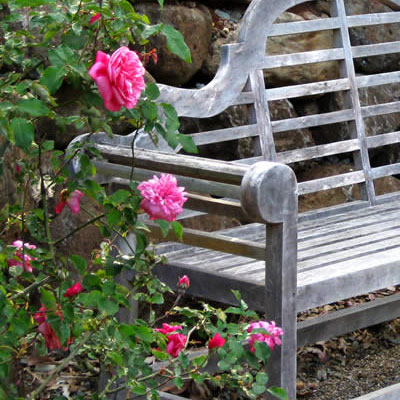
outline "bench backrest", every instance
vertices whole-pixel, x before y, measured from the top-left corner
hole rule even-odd
[[[249,122],[243,126],[233,126],[218,130],[192,133],[194,140],[200,146],[247,138],[259,140],[260,155],[237,161],[249,164],[264,159],[293,165],[334,156],[344,158],[351,164],[350,171],[299,183],[299,195],[359,184],[362,199],[373,205],[377,200],[374,183],[377,179],[391,175],[400,174],[400,163],[392,160],[380,160],[378,165],[371,165],[371,152],[380,147],[400,143],[400,132],[366,129],[366,121],[377,117],[400,112],[400,101],[392,100],[383,104],[375,104],[377,96],[370,95],[371,88],[400,82],[400,71],[385,72],[363,75],[356,74],[355,63],[366,63],[378,56],[400,53],[400,41],[362,45],[352,44],[351,33],[354,29],[381,26],[385,29],[394,29],[390,24],[400,23],[400,12],[388,12],[360,15],[349,15],[343,0],[331,0],[331,17],[300,21],[275,23],[287,9],[303,4],[305,0],[253,0],[242,21],[237,43],[223,46],[220,67],[214,79],[202,89],[182,89],[161,85],[161,100],[173,103],[181,117],[206,118],[217,115],[229,107],[248,105]],[[340,109],[309,115],[274,120],[270,107],[276,101],[306,101],[312,96],[326,96],[327,94],[340,95]],[[310,81],[310,83],[269,87],[268,78],[281,68],[300,66],[308,67],[310,75],[326,62],[337,64],[337,75],[335,79]],[[297,34],[309,34],[310,39],[316,32],[331,32],[332,42],[322,43],[322,49],[288,54],[278,54],[273,44],[266,46],[267,41],[278,37],[283,41],[295,40]],[[277,143],[281,134],[297,135],[301,129],[325,130],[325,138],[331,136],[325,144],[302,143],[301,147],[281,152]],[[274,51],[274,55],[266,53],[266,48]],[[342,130],[347,133],[337,134],[337,130]],[[389,2],[393,7],[397,2]]]

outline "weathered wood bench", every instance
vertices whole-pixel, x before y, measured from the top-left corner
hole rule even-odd
[[[381,85],[400,83],[400,71],[359,76],[355,74],[354,60],[400,52],[400,42],[381,43],[355,46],[350,43],[349,29],[400,22],[400,12],[347,16],[343,0],[332,0],[331,17],[305,21],[273,24],[277,18],[290,7],[301,4],[305,0],[253,0],[243,19],[237,43],[223,46],[220,69],[212,82],[200,89],[183,89],[160,85],[161,94],[160,101],[172,103],[180,116],[194,118],[212,117],[235,105],[249,108],[249,120],[247,125],[191,134],[198,146],[212,145],[250,137],[260,154],[243,160],[222,161],[157,150],[141,149],[147,146],[145,137],[138,139],[135,154],[135,179],[147,179],[157,172],[172,172],[191,195],[186,207],[198,213],[217,214],[238,219],[243,222],[241,226],[211,233],[187,229],[184,234],[184,243],[161,243],[156,250],[168,257],[168,263],[156,270],[160,277],[173,287],[178,277],[187,274],[191,280],[190,294],[228,303],[235,301],[230,289],[238,289],[251,307],[265,312],[267,319],[276,321],[285,331],[282,347],[273,351],[270,374],[271,383],[285,387],[291,400],[296,398],[296,347],[400,316],[400,300],[396,295],[297,323],[296,316],[298,312],[400,283],[400,193],[376,195],[375,184],[379,178],[400,174],[400,162],[371,164],[371,152],[383,146],[392,146],[400,143],[400,131],[373,132],[366,136],[365,120],[400,112],[400,101],[395,100],[384,104],[370,104],[360,101],[360,91]],[[131,171],[131,136],[108,139],[106,135],[96,134],[93,138],[105,160],[94,160],[100,182],[127,184]],[[309,64],[333,61],[340,64],[338,79],[266,89],[263,70]],[[331,94],[343,92],[344,104],[342,109],[319,114],[276,120],[271,117],[269,106],[273,101]],[[266,55],[266,42],[269,37],[315,32],[333,29],[336,45],[332,48],[293,54]],[[347,139],[280,152],[276,150],[274,136],[284,132],[317,127],[334,131],[344,123],[350,135]],[[297,215],[298,196],[350,186],[359,186],[361,199],[320,210]],[[351,163],[352,171],[297,183],[293,170],[284,164],[311,163],[332,156],[346,158]],[[152,227],[153,235],[161,237],[156,227]],[[398,5],[395,0],[385,4]],[[167,239],[176,240],[172,233]]]

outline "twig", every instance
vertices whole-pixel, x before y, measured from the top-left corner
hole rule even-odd
[[[15,294],[10,297],[10,300],[14,300],[27,294],[37,288],[43,285],[49,281],[50,281],[52,277],[50,276],[48,276],[46,277],[40,281],[35,282],[30,285],[27,287],[21,292],[19,292]]]

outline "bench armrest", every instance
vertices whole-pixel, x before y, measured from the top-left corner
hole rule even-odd
[[[256,220],[260,219],[269,223],[281,223],[289,218],[297,215],[297,181],[294,173],[292,169],[284,164],[274,162],[262,161],[251,166],[246,172],[242,180],[241,187],[241,199],[242,207],[247,215],[251,218]]]

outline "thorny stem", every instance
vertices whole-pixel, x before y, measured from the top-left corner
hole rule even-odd
[[[44,220],[46,235],[52,260],[56,266],[56,262],[55,249],[52,240],[50,228],[50,224],[49,215],[48,205],[47,190],[45,186],[44,175],[42,168],[41,157],[42,152],[41,151],[41,146],[39,145],[38,167],[40,176],[41,190],[41,196],[43,201],[44,215]]]
[[[14,300],[25,295],[39,287],[43,286],[45,284],[49,281],[50,281],[52,277],[51,276],[47,276],[40,281],[35,282],[30,285],[27,287],[21,292],[19,292],[15,294],[10,297],[10,300]]]
[[[36,390],[34,390],[29,398],[30,400],[34,400],[46,387],[51,380],[63,369],[64,369],[69,362],[76,356],[78,352],[81,348],[89,339],[93,333],[94,332],[88,332],[81,342],[79,342],[71,352],[68,357],[66,357],[60,365],[48,376]]]
[[[106,215],[103,213],[92,218],[86,222],[77,227],[61,238],[58,239],[52,242],[54,246],[55,246],[73,235],[80,230],[93,223],[100,219],[101,219]]]
[[[103,391],[100,393],[99,398],[101,398],[109,393],[111,393],[113,389],[111,391],[110,388],[115,381],[116,381],[117,377],[117,375],[114,375],[107,383]],[[125,387],[121,387],[120,391],[121,390]]]
[[[167,317],[169,314],[173,309],[179,302],[182,296],[182,294],[179,294],[176,298],[174,302],[170,308],[161,316],[157,318],[153,321],[152,325],[154,325],[161,320]]]

